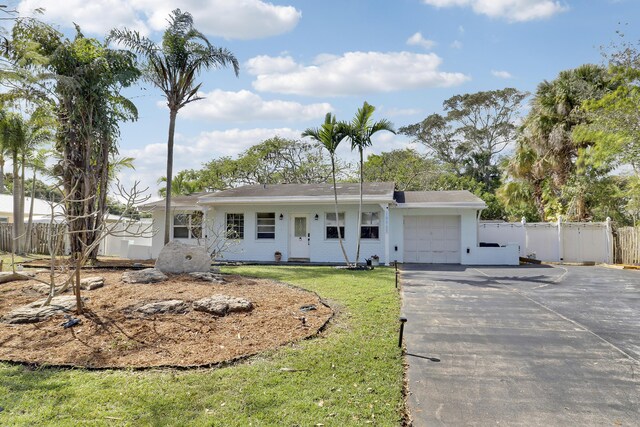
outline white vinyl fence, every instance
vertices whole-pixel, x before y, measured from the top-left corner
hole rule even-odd
[[[527,223],[523,221],[516,223],[502,223],[480,222],[478,232],[478,241],[486,243],[497,243],[502,246],[511,243],[519,244],[520,256],[551,262],[584,262],[613,263],[613,239],[611,221],[591,223],[564,222],[560,221],[553,223]]]
[[[123,258],[144,260],[152,258],[151,246],[152,244],[152,237],[154,232],[151,219],[143,219],[140,221],[130,224],[123,222],[117,225],[117,229],[114,230],[115,234],[107,236],[101,244],[99,251],[99,255],[110,256],[115,256]]]

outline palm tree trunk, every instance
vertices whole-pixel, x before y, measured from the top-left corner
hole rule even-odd
[[[26,251],[30,251],[31,249],[33,223],[34,200],[35,198],[36,176],[36,171],[35,166],[32,167],[34,168],[33,172],[31,192],[31,196],[29,212],[27,225],[26,232],[26,238],[25,245]]]
[[[339,221],[338,202],[336,181],[335,166],[335,159],[334,155],[331,155],[332,171],[333,185],[334,193],[335,211],[337,227],[338,236],[338,240],[347,266],[351,265],[350,264],[343,242],[340,227]]]
[[[5,192],[4,175],[4,170],[5,162],[4,155],[0,154],[0,194],[2,194]]]
[[[363,149],[361,148],[359,149],[360,161],[360,167],[359,174],[360,178],[359,199],[359,204],[357,226],[356,232],[357,234],[357,244],[355,265],[357,267],[359,260],[360,251],[361,243],[361,222],[362,216],[363,194]]]
[[[174,139],[177,110],[171,108],[170,113],[170,121],[168,137],[167,152],[166,188],[165,213],[164,245],[165,244],[169,243],[170,238],[171,218],[172,220],[171,209],[171,198],[173,158]]]
[[[21,198],[20,200],[21,192],[20,171],[18,163],[18,153],[16,149],[13,154],[13,235],[13,251],[17,254],[22,253],[22,245],[24,225],[24,212],[21,203]]]

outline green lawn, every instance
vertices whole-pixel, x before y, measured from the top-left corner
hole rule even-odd
[[[373,271],[347,271],[324,267],[227,267],[222,271],[276,279],[315,291],[340,312],[323,335],[258,356],[236,366],[188,371],[159,370],[145,371],[111,371],[89,372],[78,370],[39,369],[34,371],[23,367],[0,363],[0,425],[124,425],[289,426],[400,425],[403,411],[402,388],[402,356],[397,344],[398,317],[400,304],[398,294],[394,287],[394,271],[388,268],[379,268]]]

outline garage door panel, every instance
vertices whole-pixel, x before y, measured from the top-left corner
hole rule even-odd
[[[460,263],[460,216],[404,216],[404,261],[422,263],[449,263],[453,264]]]

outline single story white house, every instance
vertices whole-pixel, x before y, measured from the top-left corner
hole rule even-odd
[[[338,219],[336,217],[332,184],[298,184],[252,185],[211,193],[202,193],[172,197],[173,221],[171,227],[171,238],[186,243],[222,248],[219,256],[230,261],[274,261],[274,254],[280,251],[283,261],[299,261],[339,263],[344,261],[337,237],[337,227],[340,227],[349,260],[354,262],[358,233],[361,238],[361,262],[375,255],[386,265],[393,262],[480,265],[518,265],[518,244],[501,247],[480,247],[478,240],[478,223],[481,211],[487,207],[484,201],[467,191],[395,191],[394,182],[364,183],[361,227],[357,231],[359,195],[359,183],[338,183]],[[143,206],[153,209],[154,228],[164,230],[164,199]],[[152,256],[157,257],[163,246],[163,233],[155,233],[152,243]],[[232,245],[220,245],[219,241],[230,232],[235,238]]]

